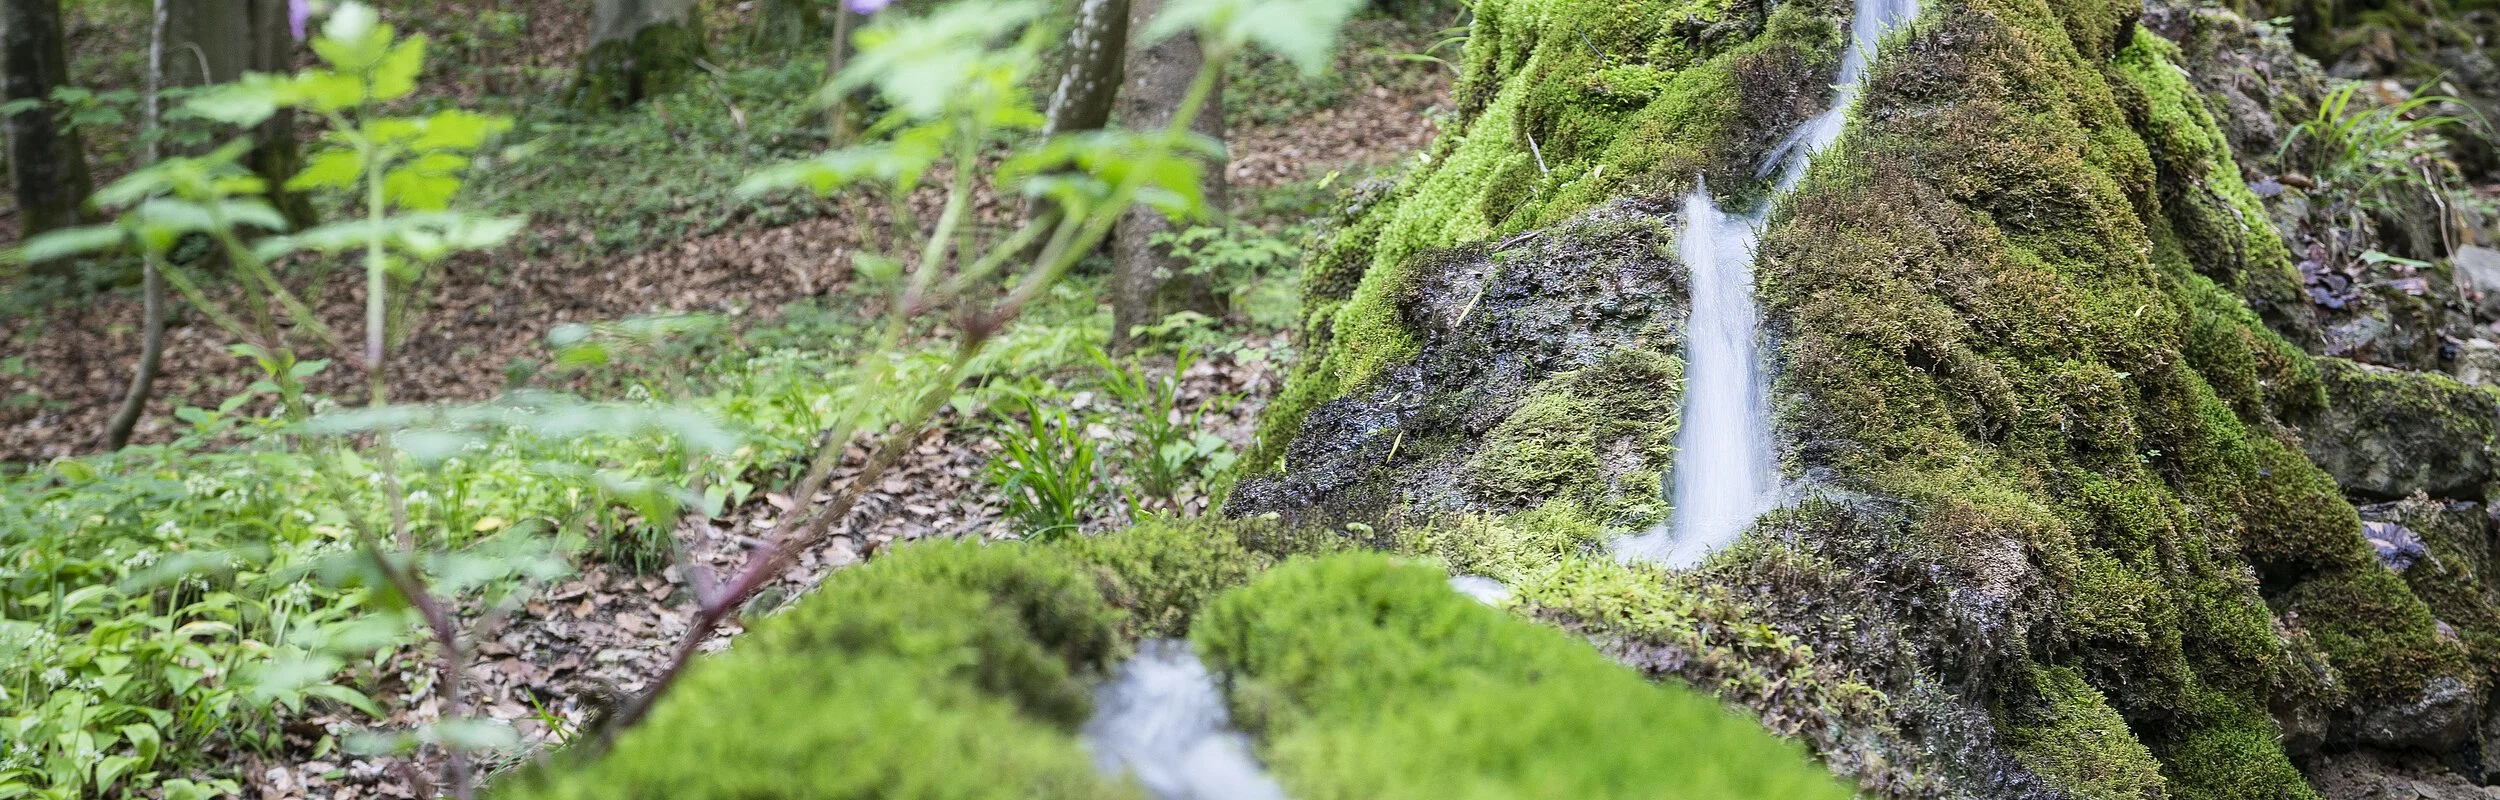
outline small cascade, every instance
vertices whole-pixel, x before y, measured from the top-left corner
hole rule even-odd
[[[1686,197],[1679,254],[1691,277],[1692,311],[1688,325],[1686,378],[1671,499],[1674,517],[1665,524],[1617,543],[1622,557],[1685,569],[1732,542],[1778,502],[1781,481],[1772,441],[1767,379],[1759,349],[1759,311],[1754,298],[1752,271],[1759,239],[1768,222],[1769,207],[1800,185],[1814,157],[1839,140],[1883,36],[1917,16],[1918,0],[1857,0],[1851,27],[1852,40],[1842,59],[1834,104],[1785,138],[1763,163],[1757,177],[1776,180],[1773,200],[1752,213],[1734,216],[1717,207],[1705,184]]]
[[[1248,738],[1230,727],[1226,706],[1211,674],[1184,640],[1151,640],[1141,644],[1138,654],[1096,691],[1095,716],[1086,723],[1082,734],[1095,755],[1098,768],[1107,774],[1130,773],[1156,800],[1284,800],[1285,795],[1251,754]]]
[[[1449,584],[1453,590],[1485,604],[1498,607],[1506,603],[1511,595],[1511,589],[1505,584],[1492,578],[1470,575],[1450,577]]]

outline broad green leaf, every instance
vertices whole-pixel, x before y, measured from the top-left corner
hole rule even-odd
[[[423,57],[427,40],[424,35],[413,35],[391,48],[388,55],[381,59],[372,72],[371,99],[378,101],[387,101],[401,98],[413,92],[423,64]]]
[[[939,155],[937,147],[924,139],[916,137],[905,141],[866,144],[829,152],[804,160],[784,163],[758,171],[739,184],[738,193],[749,197],[788,188],[804,188],[821,195],[858,181],[871,180],[893,185],[909,183],[935,163]]]
[[[308,696],[325,698],[341,703],[364,713],[370,717],[378,719],[388,716],[382,708],[364,693],[355,689],[337,684],[323,683],[306,687],[303,693]]]
[[[973,0],[951,4],[921,18],[889,13],[858,35],[859,53],[851,65],[828,86],[828,94],[838,94],[871,85],[906,114],[917,119],[933,119],[964,96],[966,88],[992,66],[990,44],[1038,18],[1045,6],[1029,0]]]
[[[286,181],[286,188],[293,190],[304,190],[329,188],[342,189],[353,187],[361,177],[364,169],[364,161],[360,152],[354,148],[336,147],[319,152],[309,159],[302,170]]]
[[[131,756],[113,755],[104,757],[95,764],[95,785],[100,788],[113,786],[129,769],[138,763],[137,759]]]
[[[290,105],[297,99],[294,81],[256,73],[246,75],[243,79],[215,86],[194,95],[185,102],[184,108],[194,114],[216,121],[238,126],[253,126],[265,121],[280,107]]]
[[[1307,75],[1316,75],[1327,67],[1340,28],[1361,5],[1360,0],[1170,0],[1142,33],[1143,40],[1150,43],[1187,31],[1196,31],[1203,46],[1229,48],[1254,43],[1296,65]]]
[[[373,66],[387,56],[392,32],[390,26],[382,24],[373,8],[361,2],[351,2],[343,4],[332,13],[319,36],[312,43],[314,51],[335,68],[344,72],[361,72]]]
[[[131,744],[134,752],[142,762],[153,762],[161,750],[162,738],[157,728],[151,725],[137,724],[128,724],[120,727],[119,731],[124,739]]]
[[[887,284],[897,279],[901,272],[902,265],[899,260],[878,254],[865,251],[854,251],[851,259],[854,270],[863,280],[871,284]]]
[[[319,112],[334,112],[355,107],[363,103],[366,97],[365,83],[353,75],[324,71],[308,71],[298,78],[296,84],[298,101],[304,106]]]
[[[470,164],[467,156],[450,153],[429,153],[387,171],[384,180],[385,196],[396,205],[415,210],[438,211],[446,208],[461,186],[460,173]]]
[[[483,250],[499,246],[518,233],[527,224],[528,218],[521,216],[483,217],[463,215],[440,228],[447,247],[462,250]]]
[[[128,240],[128,232],[117,225],[110,224],[69,228],[47,232],[28,239],[15,253],[16,260],[26,263],[44,263],[71,256],[111,249]]]
[[[509,130],[513,124],[510,118],[496,115],[488,115],[462,110],[455,109],[442,111],[425,118],[418,134],[411,143],[411,147],[420,151],[454,150],[471,151],[483,146],[488,137]]]
[[[256,198],[221,202],[216,207],[216,212],[229,223],[238,227],[253,227],[271,231],[285,230],[289,224],[283,214],[263,200]]]

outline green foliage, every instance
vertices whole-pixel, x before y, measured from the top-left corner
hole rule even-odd
[[[1212,666],[1230,672],[1236,716],[1259,734],[1268,760],[1292,796],[1304,798],[1436,798],[1477,796],[1845,798],[1852,794],[1792,743],[1779,740],[1705,695],[1677,685],[1652,685],[1568,633],[1511,617],[1451,591],[1442,571],[1371,554],[1288,562],[1243,589],[1219,597],[1203,614],[1191,636]]]
[[[1003,425],[994,430],[1003,450],[985,469],[984,476],[1005,498],[1008,516],[1017,522],[1024,537],[1042,540],[1064,538],[1081,530],[1102,492],[1098,447],[1083,421],[1061,408],[1044,408],[1040,403],[1027,399],[1022,410],[1023,426]]]
[[[2471,105],[2457,97],[2418,93],[2395,103],[2377,104],[2360,98],[2361,82],[2350,82],[2331,91],[2320,100],[2312,118],[2301,122],[2286,134],[2279,157],[2305,144],[2314,178],[2336,192],[2347,194],[2366,209],[2383,213],[2404,213],[2404,193],[2443,191],[2456,168],[2444,160],[2446,142],[2438,136],[2443,129],[2464,126],[2471,120],[2464,116],[2436,113],[2443,106],[2471,109]]]
[[[1072,564],[1050,551],[1028,546],[922,543],[841,574],[790,611],[758,623],[730,652],[698,663],[644,724],[623,734],[599,760],[513,777],[491,795],[500,798],[860,798],[900,796],[986,798],[1134,797],[1134,790],[1098,777],[1073,733],[1089,709],[1088,675],[1100,674],[1115,651],[1114,614]]]
[[[1121,471],[1131,484],[1127,503],[1134,509],[1160,504],[1165,512],[1182,513],[1186,496],[1207,494],[1217,477],[1228,471],[1236,457],[1227,441],[1208,430],[1207,414],[1238,398],[1217,397],[1184,412],[1180,398],[1183,379],[1198,360],[1185,349],[1178,354],[1170,371],[1151,377],[1140,363],[1118,361],[1099,350],[1091,351],[1102,389],[1125,413],[1117,420],[1127,433]]]

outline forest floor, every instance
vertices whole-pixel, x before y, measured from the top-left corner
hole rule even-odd
[[[722,186],[671,200],[668,182],[573,189],[514,165],[509,176],[480,178],[478,190],[532,217],[522,246],[448,265],[394,363],[393,394],[401,402],[478,402],[521,387],[616,393],[624,385],[544,370],[546,332],[557,325],[673,313],[717,313],[730,322],[726,339],[645,357],[700,362],[786,324],[793,313],[855,325],[878,314],[875,301],[850,290],[848,258],[883,217],[847,218],[830,202],[713,214],[702,203],[726,195]],[[1381,21],[1362,27],[1321,93],[1269,68],[1238,81],[1231,128],[1229,178],[1237,221],[1293,236],[1312,230],[1359,176],[1390,173],[1431,141],[1447,103],[1447,73],[1434,65],[1391,56],[1429,46],[1435,25]],[[691,596],[679,572],[593,564],[512,610],[479,639],[467,679],[471,706],[516,728],[533,748],[564,741],[614,697],[644,689],[689,628]],[[0,321],[0,462],[26,466],[96,450],[100,432],[120,402],[138,346],[141,313],[135,292],[124,289]],[[759,598],[768,609],[897,539],[1008,534],[994,491],[977,476],[998,446],[985,421],[950,411],[835,530]],[[333,706],[290,723],[284,755],[229,754],[230,773],[259,797],[385,798],[433,796],[423,780],[431,765],[346,755],[326,747],[358,729],[412,727],[441,718],[442,704],[421,653],[405,651],[388,659],[372,693],[391,714],[379,721]],[[176,315],[168,335],[164,371],[137,435],[145,442],[179,434],[178,407],[214,407],[259,377],[216,328],[193,315]],[[1203,358],[1183,376],[1183,405],[1223,399],[1206,423],[1235,447],[1248,446],[1259,409],[1281,382],[1283,365],[1269,358]],[[754,503],[674,531],[685,552],[719,576],[734,572],[789,508],[828,497],[795,499],[762,490]],[[539,25],[524,30],[528,62],[498,65],[500,78],[450,81],[452,86],[500,85],[554,91],[547,75],[580,47],[555,31],[584,27]],[[721,129],[672,118],[668,105],[618,124],[654,135],[617,144],[637,158],[670,159],[682,150],[714,152],[698,138]],[[358,330],[362,293],[352,273],[333,278],[316,307],[337,330]],[[1217,323],[1226,336],[1285,351],[1283,327],[1238,318]],[[698,165],[689,180],[721,181],[723,172],[785,153],[765,145]],[[342,397],[363,377],[343,364],[315,377],[313,390]],[[493,97],[465,88],[447,92],[444,102],[526,107],[531,97]],[[865,452],[856,445],[835,486],[855,475]],[[987,197],[979,205],[1001,219],[1013,205]],[[739,133],[749,124],[734,100],[725,99]],[[91,26],[85,36],[112,36],[110,26]],[[704,645],[723,648],[734,628]]]

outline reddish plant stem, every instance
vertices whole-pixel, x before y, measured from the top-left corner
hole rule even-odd
[[[448,719],[464,718],[467,714],[461,679],[467,653],[461,645],[457,622],[448,610],[428,592],[411,565],[394,562],[369,540],[365,545],[367,556],[421,616],[441,651],[439,684],[445,707],[442,717]],[[453,795],[458,800],[472,800],[474,793],[473,781],[466,754],[460,747],[446,745],[448,775]]]

